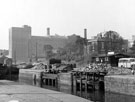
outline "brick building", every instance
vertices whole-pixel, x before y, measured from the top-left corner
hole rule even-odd
[[[93,38],[94,39],[89,39],[88,42],[89,53],[103,54],[107,54],[108,52],[112,52],[117,53],[126,52],[126,50],[128,47],[128,40],[125,40],[121,38],[117,32],[113,31],[106,31],[108,32],[104,32],[97,34],[98,35]]]

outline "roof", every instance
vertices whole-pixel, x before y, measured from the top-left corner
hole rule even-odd
[[[135,59],[135,58],[121,58],[118,60],[128,60]]]
[[[116,53],[114,54],[110,54],[112,55],[106,54],[100,54],[96,56],[93,57],[105,57],[118,56],[125,56],[129,57],[132,56],[128,54]]]

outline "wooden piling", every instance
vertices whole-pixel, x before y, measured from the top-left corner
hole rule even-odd
[[[66,93],[72,93],[72,87],[73,89],[72,84],[72,74],[70,73],[59,73],[58,86],[59,84],[59,90]]]
[[[87,94],[89,88],[91,88],[93,90],[98,89],[97,83],[101,80],[102,82],[102,79],[101,78],[105,76],[101,76],[100,73],[92,72],[73,72],[71,73],[67,73],[51,74],[46,74],[41,78],[45,79],[45,85],[50,85],[48,86],[54,87],[61,91],[63,91],[67,93],[77,94],[77,90],[78,91],[80,92],[80,96],[82,96],[82,93],[83,91]]]
[[[77,80],[76,76],[77,78],[77,73],[75,72],[73,76],[73,88],[74,92],[72,93],[76,94],[77,92]]]
[[[82,96],[82,72],[80,72],[80,96]]]
[[[87,87],[88,88],[87,84],[88,86],[87,80],[88,82],[88,73],[86,71],[85,76],[85,92],[87,95],[87,89],[88,91]]]

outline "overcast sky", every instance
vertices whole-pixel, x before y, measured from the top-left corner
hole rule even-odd
[[[87,27],[88,33],[88,38],[92,38],[90,37],[93,36],[97,35],[97,33],[110,30],[113,30],[117,32],[123,37],[129,39],[131,39],[131,35],[135,35],[135,0],[1,0],[0,3],[0,49],[8,49],[9,37],[9,28],[15,26],[30,25],[32,28],[32,35],[46,36],[46,28],[49,27],[51,28],[51,34],[54,35],[55,33],[61,35],[66,35],[77,34],[83,36],[83,29]]]

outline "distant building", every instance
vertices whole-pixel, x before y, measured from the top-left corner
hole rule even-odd
[[[132,35],[132,40],[135,41],[135,35]]]
[[[29,60],[28,58],[30,50],[29,47],[29,42],[31,38],[31,27],[30,27],[26,25],[22,26],[24,27],[12,27],[9,31],[9,55],[12,59],[13,57],[13,62],[20,61],[20,62],[24,61],[28,61]]]
[[[132,35],[132,39],[129,40],[129,48],[132,47],[133,44],[135,40],[135,35]]]
[[[11,58],[12,58],[14,63],[17,62],[17,63],[22,62],[28,62],[35,59],[39,58],[43,58],[45,57],[44,46],[47,45],[51,45],[56,51],[56,49],[64,47],[66,43],[67,39],[68,38],[64,36],[54,35],[56,36],[51,36],[50,33],[50,28],[47,28],[47,35],[49,36],[32,36],[31,33],[31,27],[26,25],[22,26],[24,27],[12,27],[9,31],[9,54]]]
[[[7,56],[9,53],[9,51],[4,49],[0,49],[0,55],[2,55]]]
[[[106,31],[108,32],[103,32],[96,35],[98,36],[94,37],[92,38],[94,39],[89,39],[88,42],[89,49],[89,53],[105,54],[107,54],[109,52],[119,53],[123,51],[125,52],[128,46],[128,41],[126,40],[121,41],[119,38],[118,40],[119,36],[117,33],[118,32],[112,31]]]

